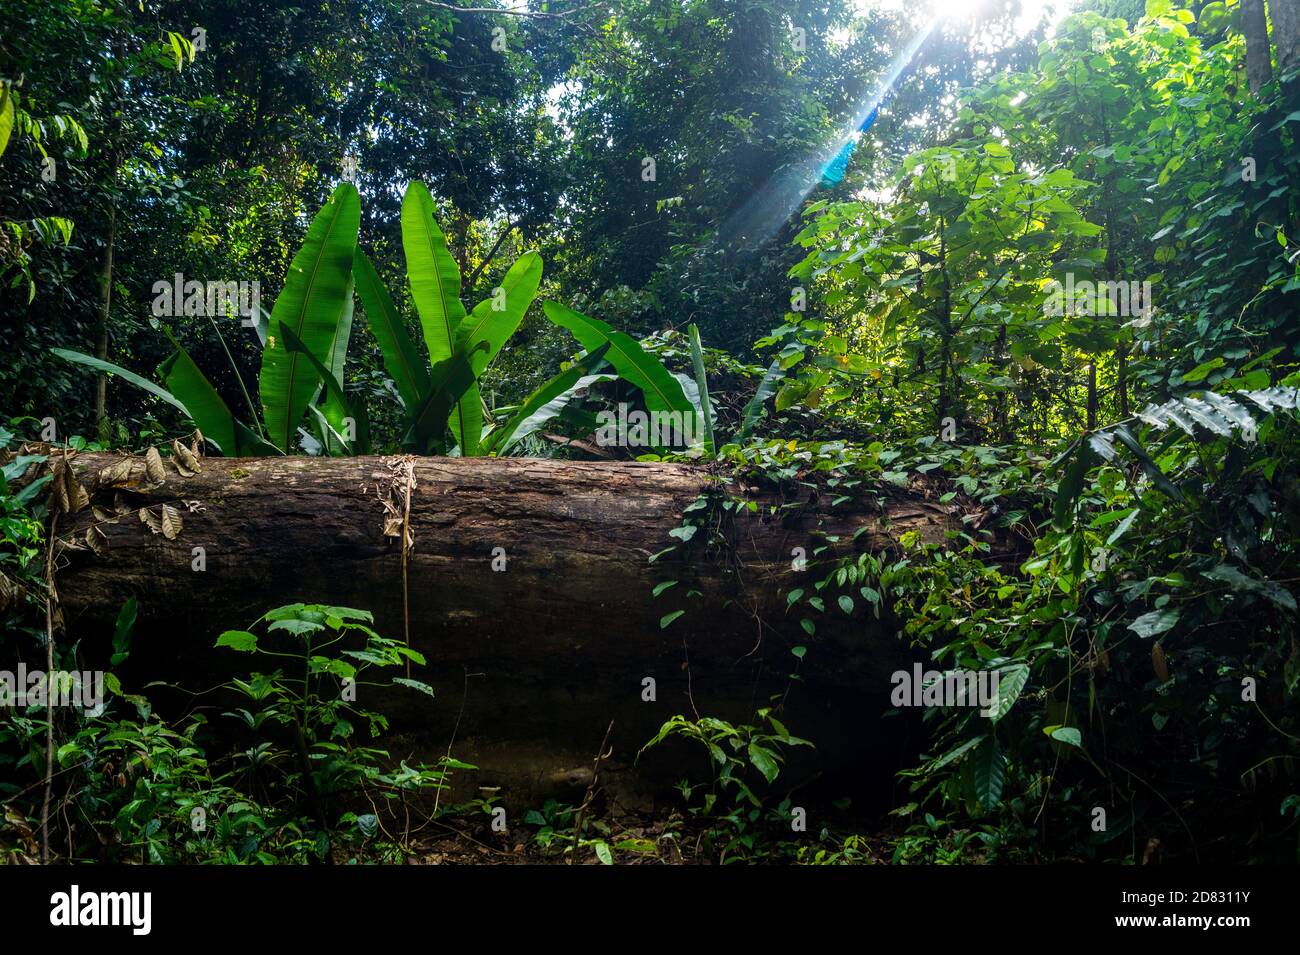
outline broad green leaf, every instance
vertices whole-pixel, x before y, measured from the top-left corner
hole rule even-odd
[[[677,610],[664,615],[660,618],[660,628],[661,630],[666,628],[674,621],[683,615],[686,611],[682,610]]]
[[[329,354],[330,358],[326,365],[334,378],[340,382],[344,380],[346,357],[352,331],[354,312],[354,281],[349,276],[349,286],[344,298],[344,307],[339,319]]]
[[[444,450],[445,434],[452,409],[476,383],[468,355],[457,350],[448,358],[433,367],[429,392],[421,404],[408,418],[410,424],[402,443],[420,453],[428,453],[429,449]]]
[[[360,202],[355,186],[342,182],[311,224],[305,241],[291,263],[284,286],[273,307],[260,376],[260,398],[269,441],[286,451],[317,388],[317,373],[305,356],[310,354],[323,364],[332,360],[331,353],[342,318],[349,307],[352,291],[351,273],[359,226]],[[291,351],[274,331],[281,326],[289,329],[305,345],[306,352]]]
[[[653,356],[648,353],[630,336],[614,330],[601,321],[590,318],[555,302],[547,301],[544,305],[545,314],[554,323],[569,330],[589,352],[606,343],[610,345],[606,358],[622,378],[642,391],[649,411],[682,414],[683,427],[693,434],[699,433],[696,409],[686,396],[679,381]]]
[[[284,339],[284,343],[290,352],[304,357],[314,374],[318,383],[323,385],[334,407],[342,413],[337,416],[337,422],[321,410],[321,414],[335,432],[335,440],[346,442],[342,426],[342,418],[352,417],[356,426],[356,439],[347,450],[353,453],[368,453],[368,422],[362,410],[353,408],[344,391],[341,383],[287,326],[282,325],[277,328]]]
[[[1183,381],[1187,383],[1193,383],[1202,381],[1213,371],[1224,366],[1226,360],[1222,357],[1217,357],[1199,365],[1190,371],[1183,375]]]
[[[24,506],[36,498],[41,491],[52,479],[53,475],[47,474],[28,484],[14,496],[13,500],[17,505]]]
[[[1096,455],[1089,443],[1084,440],[1077,443],[1073,460],[1059,484],[1056,496],[1053,521],[1056,527],[1063,530],[1070,526],[1074,505],[1081,493],[1086,476],[1096,459]]]
[[[120,377],[124,380],[160,398],[179,410],[188,417],[193,417],[184,403],[167,390],[115,364],[78,352],[60,348],[52,348],[51,352],[61,358],[84,365],[98,371]]]
[[[569,368],[549,380],[528,397],[520,409],[510,421],[491,435],[489,449],[500,455],[504,454],[512,445],[540,428],[564,409],[580,389],[601,380],[610,380],[615,376],[589,374],[592,370],[600,366],[610,345],[606,344],[583,356]]]
[[[347,430],[344,419],[350,416],[354,418],[358,447],[362,449],[359,453],[368,453],[368,432],[362,442],[362,427],[358,413],[364,415],[364,408],[341,400],[347,351],[351,335],[354,311],[354,302],[350,287],[330,352],[330,360],[326,366],[332,380],[341,385],[337,391],[326,387],[323,401],[319,392],[317,398],[320,413],[336,435],[344,434]],[[340,438],[331,437],[324,443],[331,454],[344,452]]]
[[[407,274],[432,366],[436,367],[451,358],[456,346],[458,329],[466,314],[461,300],[461,278],[459,268],[435,219],[433,200],[426,186],[417,180],[409,184],[403,199],[401,214],[402,241],[406,258]],[[456,441],[464,450],[468,434],[476,447],[481,429],[481,404],[476,393],[456,402],[452,430]]]
[[[533,251],[522,256],[510,267],[498,290],[478,305],[461,323],[457,331],[457,347],[469,354],[476,379],[481,377],[487,366],[518,327],[535,296],[542,277],[542,258]],[[482,404],[477,384],[465,395],[464,439],[461,443],[461,455],[470,456],[481,453]],[[453,421],[453,430],[458,422]]]
[[[779,773],[779,765],[772,752],[754,742],[749,742],[747,751],[751,764],[760,771],[768,783],[774,782]]]
[[[1164,473],[1126,426],[1120,425],[1114,428],[1115,437],[1123,443],[1138,460],[1140,466],[1147,475],[1157,487],[1170,497],[1180,502],[1185,500],[1184,496],[1181,491]]]
[[[702,348],[698,327],[692,322],[689,327],[689,337],[694,375],[699,392],[700,414],[703,420],[706,453],[716,454],[716,446],[712,421],[712,410],[708,388]]]
[[[742,425],[737,435],[737,440],[743,440],[749,437],[764,412],[764,403],[776,390],[778,382],[784,375],[784,371],[779,360],[773,361],[761,380],[755,393],[744,409]]]
[[[138,608],[138,599],[133,595],[125,601],[116,619],[112,643],[113,653],[110,660],[110,665],[117,667],[129,657],[129,646],[137,618]]]
[[[30,454],[24,455],[20,454],[0,468],[0,473],[3,477],[3,487],[9,482],[20,478],[35,464],[43,463],[49,459],[49,455],[39,454]]]
[[[257,648],[257,637],[250,632],[233,630],[223,632],[217,639],[215,646],[220,647],[224,646],[242,652],[251,652]]]
[[[189,411],[189,416],[205,437],[219,447],[223,455],[233,457],[240,454],[235,431],[235,420],[231,411],[215,389],[183,348],[173,339],[174,352],[158,366],[157,372],[170,390],[181,397]]]
[[[989,718],[995,723],[1004,717],[1011,709],[1021,694],[1030,674],[1030,668],[1024,664],[997,671],[997,687],[990,709]]]
[[[1177,623],[1180,618],[1180,611],[1172,608],[1165,608],[1143,614],[1128,624],[1128,628],[1142,637],[1149,638],[1171,630]]]
[[[12,93],[7,83],[0,83],[0,157],[4,154],[9,142],[15,119],[15,110]]]
[[[283,452],[252,431],[240,421],[236,420],[234,426],[239,456],[282,456]]]
[[[478,378],[517,329],[534,299],[542,277],[543,265],[541,257],[535,252],[528,252],[512,264],[501,284],[501,296],[494,294],[478,304],[462,322],[457,332],[457,344],[468,353],[474,354],[471,363]],[[485,343],[486,349],[474,351],[480,342]]]
[[[1106,546],[1112,546],[1127,532],[1136,519],[1140,512],[1140,508],[1132,508],[1109,536],[1106,542]]]
[[[426,683],[412,679],[400,677],[393,677],[393,683],[411,688],[431,698],[435,698],[434,690]]]
[[[429,388],[429,366],[420,356],[410,338],[388,291],[365,252],[358,247],[354,257],[353,272],[356,289],[364,308],[369,325],[380,347],[386,369],[392,378],[409,414],[418,407]]]
[[[981,743],[985,737],[976,737],[959,745],[942,756],[938,757],[927,766],[928,772],[934,772],[953,762]]]
[[[1000,804],[1005,776],[1005,759],[993,735],[986,736],[974,755],[974,775],[976,796],[982,808],[991,809]]]
[[[1082,734],[1077,728],[1058,725],[1054,726],[1044,727],[1044,732],[1054,740],[1078,748],[1082,748]]]

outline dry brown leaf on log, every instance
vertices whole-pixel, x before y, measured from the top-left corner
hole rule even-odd
[[[129,458],[125,458],[98,470],[96,482],[100,489],[130,487],[135,483],[132,479],[133,461]]]
[[[177,439],[172,444],[173,452],[172,462],[182,477],[191,477],[200,472],[202,469],[197,457],[194,453]]]
[[[156,484],[166,483],[166,472],[160,455],[156,448],[150,447],[146,453],[145,460],[146,473],[151,483]]]
[[[164,537],[170,540],[175,539],[182,530],[182,520],[176,508],[168,504],[162,504],[161,509],[161,529]]]
[[[102,557],[106,555],[109,547],[108,538],[98,526],[93,525],[86,530],[84,537],[85,542],[95,554]]]
[[[98,522],[111,524],[116,523],[120,518],[120,514],[116,513],[98,505],[92,505],[92,514]]]
[[[7,610],[16,601],[19,590],[18,585],[0,570],[0,612]]]
[[[183,524],[179,511],[173,506],[169,504],[161,504],[159,508],[159,513],[155,514],[151,508],[140,508],[139,513],[140,519],[154,534],[160,534],[169,540],[174,540],[181,532]]]
[[[50,509],[61,513],[75,513],[90,505],[89,496],[77,478],[73,469],[66,459],[60,459],[54,466],[51,484]]]
[[[160,519],[147,508],[139,508],[139,515],[141,522],[148,526],[153,533],[157,534],[162,533],[162,527]]]

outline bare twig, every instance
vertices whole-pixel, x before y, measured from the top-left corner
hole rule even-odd
[[[568,864],[574,864],[579,846],[581,830],[584,813],[593,801],[598,781],[600,764],[612,754],[612,748],[607,748],[614,722],[611,720],[593,762],[592,777],[581,804],[578,809],[575,817],[573,845]]]
[[[406,649],[410,649],[409,597],[408,576],[408,556],[413,543],[410,537],[409,524],[410,501],[414,482],[414,461],[408,459],[405,468],[402,543],[402,589],[404,638]],[[411,665],[410,656],[406,657],[406,678],[411,679]]]
[[[465,283],[466,290],[472,290],[477,279],[486,267],[493,259],[505,239],[517,226],[507,221],[499,236],[486,256],[473,271]]]
[[[484,676],[483,672],[471,674],[466,667],[464,675],[462,698],[455,723],[449,741],[446,753],[446,759],[451,760],[453,748],[461,724],[466,704],[468,692],[468,679],[472,676]],[[432,815],[436,816],[439,807],[441,794],[443,788],[440,783],[435,794],[435,801]]]
[[[48,827],[54,775],[54,712],[52,701],[47,692],[46,707],[46,763],[41,824],[42,864],[49,865],[49,834]],[[55,592],[53,576],[53,558],[58,514],[56,510],[52,515],[46,550],[46,620],[47,654],[46,680],[51,679],[55,669],[54,629],[53,625]]]

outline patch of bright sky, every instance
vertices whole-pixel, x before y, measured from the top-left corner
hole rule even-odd
[[[918,0],[854,0],[854,9],[862,15],[871,10],[886,10],[906,13],[918,20],[938,16],[952,23],[958,23],[980,10],[990,8],[995,2],[1001,5],[1006,0]],[[1021,34],[1028,32],[1046,15],[1049,23],[1049,32],[1069,14],[1075,0],[1021,0],[1021,13],[1015,22],[1016,33]],[[852,27],[844,27],[832,32],[828,38],[833,45],[844,47],[852,36]]]

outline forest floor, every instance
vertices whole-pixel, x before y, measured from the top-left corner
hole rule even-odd
[[[404,865],[567,865],[574,858],[572,833],[559,834],[545,846],[533,833],[493,833],[488,824],[470,825],[459,819],[461,826],[447,824],[445,834],[425,836],[414,840]],[[612,863],[622,865],[709,865],[717,863],[717,855],[706,850],[707,827],[674,815],[666,817],[620,814],[592,818],[593,827],[607,828],[616,835],[610,837]],[[890,834],[881,834],[863,839],[861,863],[889,864],[891,857]],[[791,842],[760,844],[756,844],[756,852],[745,856],[746,861],[794,861],[798,847]],[[597,865],[602,864],[587,836],[576,856],[576,864]],[[635,841],[646,847],[640,851],[621,849],[616,846]]]

